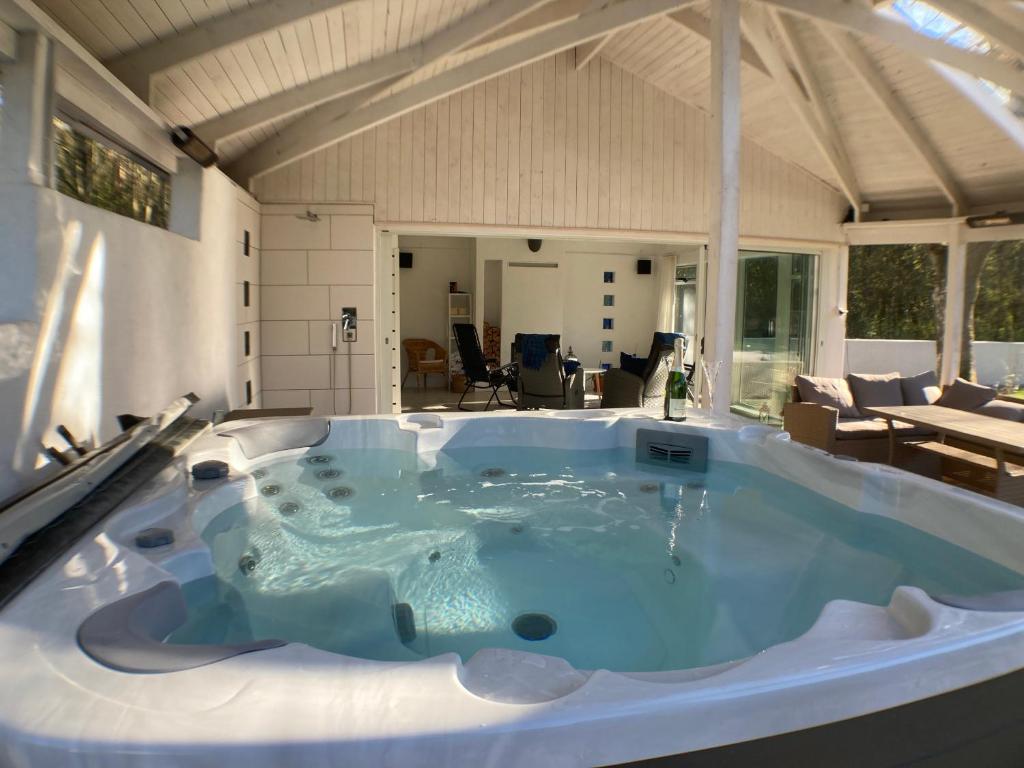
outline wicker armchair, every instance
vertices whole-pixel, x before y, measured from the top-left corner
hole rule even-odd
[[[408,359],[408,369],[402,381],[402,387],[410,374],[418,375],[420,386],[426,387],[426,377],[432,374],[439,374],[447,379],[448,369],[447,370],[448,353],[441,345],[431,340],[411,338],[401,341]]]

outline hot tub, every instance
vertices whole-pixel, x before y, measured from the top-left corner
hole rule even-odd
[[[0,754],[8,763],[35,765],[607,765],[769,739],[928,700],[1024,669],[1024,521],[1019,509],[885,467],[842,460],[791,442],[777,430],[695,417],[678,426],[642,414],[598,412],[487,415],[442,415],[237,422],[212,430],[0,612],[0,663],[6,692],[0,700]],[[211,459],[227,463],[227,478],[195,480],[189,469]]]

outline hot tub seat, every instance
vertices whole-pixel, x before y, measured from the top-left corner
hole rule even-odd
[[[169,633],[184,623],[187,615],[185,601],[179,585],[172,581],[163,581],[141,592],[136,593],[102,607],[86,618],[78,628],[77,639],[79,647],[96,662],[117,671],[137,673],[162,673],[182,671],[207,665],[242,654],[284,646],[285,641],[269,639],[237,644],[211,645],[179,645],[162,642]]]
[[[235,438],[246,458],[252,460],[264,455],[292,449],[318,446],[326,441],[330,433],[330,423],[326,418],[315,417],[262,422],[221,432],[219,436]]]

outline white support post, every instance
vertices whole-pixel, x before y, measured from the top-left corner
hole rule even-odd
[[[37,32],[20,33],[17,43],[18,60],[4,68],[4,95],[5,109],[3,129],[0,133],[0,182],[16,183],[25,182],[39,186],[47,186],[51,175],[52,143],[52,124],[55,74],[53,45],[49,38]]]
[[[951,226],[952,233],[947,248],[946,295],[944,317],[943,351],[940,384],[950,384],[956,379],[959,373],[963,332],[963,317],[965,301],[966,263],[967,244],[963,236],[962,225]]]
[[[722,363],[713,391],[713,410],[716,415],[727,415],[730,409],[736,303],[738,256],[740,154],[740,0],[720,0],[711,4],[711,89],[710,100],[711,126],[709,146],[710,228],[709,237],[707,293],[707,315],[704,358],[711,369]],[[702,381],[702,389],[709,384]]]

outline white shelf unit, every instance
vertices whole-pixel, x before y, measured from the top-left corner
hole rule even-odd
[[[462,363],[457,344],[452,328],[453,323],[473,323],[472,295],[466,292],[448,293],[448,327],[449,385],[454,374],[462,373]]]

